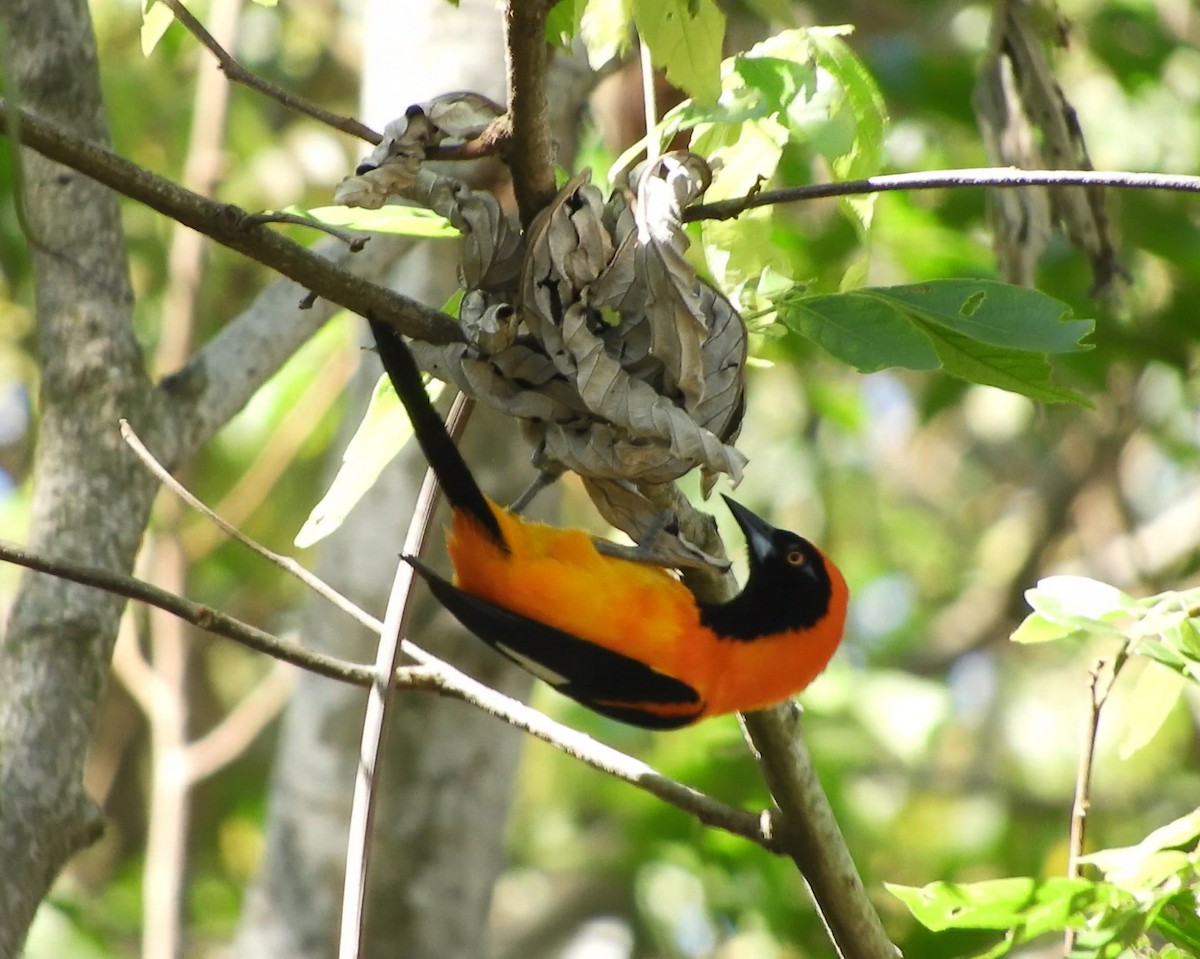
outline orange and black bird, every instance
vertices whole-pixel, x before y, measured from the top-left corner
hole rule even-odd
[[[477,637],[565,695],[599,713],[628,724],[651,729],[675,729],[707,717],[771,706],[803,690],[825,667],[841,641],[849,592],[839,569],[805,538],[772,526],[726,496],[725,500],[747,539],[750,573],[744,590],[733,600],[717,604],[701,603],[675,576],[659,568],[599,553],[587,532],[526,521],[493,503],[481,491],[427,396],[418,366],[400,335],[384,324],[370,322],[382,363],[412,422],[417,439],[453,510],[447,542],[456,577],[452,584],[412,557],[405,557],[423,577],[440,603]]]

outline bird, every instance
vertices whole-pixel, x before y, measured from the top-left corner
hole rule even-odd
[[[475,636],[559,692],[597,713],[626,724],[650,730],[678,729],[709,717],[773,706],[801,692],[823,671],[843,638],[849,589],[839,568],[809,541],[792,532],[775,527],[729,497],[723,497],[747,541],[749,573],[739,595],[724,603],[700,602],[675,575],[665,569],[600,552],[586,530],[560,528],[526,520],[495,503],[482,492],[429,399],[415,358],[397,330],[382,321],[369,320],[380,360],[412,424],[414,434],[452,509],[446,542],[455,577],[450,582],[414,556],[405,556],[441,605]]]

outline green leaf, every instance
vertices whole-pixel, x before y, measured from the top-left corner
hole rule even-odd
[[[583,15],[588,5],[587,0],[558,0],[548,13],[546,24],[546,38],[549,43],[562,47],[569,47],[574,38],[580,35]]]
[[[808,31],[814,59],[820,69],[833,78],[841,92],[843,110],[839,111],[848,122],[845,126],[853,132],[849,144],[832,149],[818,138],[816,145],[829,162],[836,176],[841,179],[855,179],[873,175],[884,166],[884,139],[888,120],[885,103],[871,73],[842,38],[851,29],[844,26],[811,27]],[[861,236],[870,225],[876,198],[875,193],[840,198],[839,203],[857,225]]]
[[[1073,576],[1054,576],[1040,580],[1035,589],[1026,590],[1025,598],[1034,611],[1012,634],[1012,641],[1028,644],[1058,640],[1101,637],[1127,640],[1126,634],[1114,624],[1138,614],[1142,607],[1140,603],[1114,587],[1085,577]]]
[[[1113,586],[1087,577],[1068,575],[1059,575],[1044,578],[1038,581],[1036,589],[1027,591],[1025,595],[1032,608],[1049,616],[1056,615],[1093,621],[1100,621],[1121,615],[1134,615],[1141,607],[1140,602]]]
[[[809,63],[769,56],[758,56],[751,54],[732,57],[732,68],[747,86],[761,95],[765,106],[772,112],[786,115],[789,106],[805,87],[811,87],[815,79],[813,66]]]
[[[893,367],[921,370],[942,369],[945,373],[967,381],[997,387],[1044,402],[1088,402],[1081,394],[1054,384],[1044,350],[1080,349],[1077,340],[1092,328],[1091,321],[1062,322],[1063,305],[1042,294],[988,281],[948,280],[913,286],[867,288],[847,293],[809,297],[801,303],[779,303],[780,315],[789,325],[863,373]],[[1017,313],[1034,314],[1038,322],[1030,324]]]
[[[1138,655],[1146,657],[1167,667],[1194,681],[1200,681],[1200,677],[1197,673],[1194,661],[1183,655],[1175,649],[1163,643],[1153,640],[1143,639],[1137,642],[1135,650]]]
[[[462,235],[445,218],[426,208],[392,205],[386,205],[374,210],[336,206],[317,207],[313,209],[289,208],[286,212],[310,218],[331,226],[371,232],[395,234],[426,238],[456,237]]]
[[[701,104],[715,103],[721,92],[720,70],[726,19],[712,0],[633,0],[632,7],[633,18],[639,34],[648,47],[654,65],[664,69],[668,80]]]
[[[948,279],[922,284],[870,289],[871,295],[886,299],[930,322],[982,343],[1017,350],[1045,353],[1081,352],[1092,347],[1079,341],[1094,331],[1094,320],[1067,320],[1071,310],[1069,306],[1038,291],[990,280],[974,279]]]
[[[587,0],[581,19],[579,34],[587,51],[589,63],[593,69],[600,69],[622,54],[628,49],[632,31],[631,0]]]
[[[140,34],[141,49],[144,56],[148,57],[153,51],[167,30],[174,21],[174,15],[168,7],[157,0],[149,0],[148,4],[144,2],[142,23]]]
[[[1051,366],[1045,356],[1041,354],[987,345],[933,323],[918,320],[917,324],[932,340],[945,373],[968,382],[992,386],[1023,395],[1044,403],[1072,402],[1085,406],[1089,405],[1086,397],[1076,391],[1057,386],[1051,378]]]
[[[1032,936],[1049,930],[1066,928],[1068,924],[1082,920],[1082,910],[1108,894],[1100,885],[1087,880],[1056,877],[1043,880],[1023,877],[992,880],[968,884],[937,882],[919,888],[886,884],[887,890],[901,900],[921,923],[933,931],[952,929],[989,929],[1002,930],[1023,925]]]
[[[377,382],[363,420],[345,450],[341,466],[325,495],[313,509],[295,538],[295,545],[300,548],[312,546],[338,529],[354,506],[371,487],[382,471],[412,435],[411,424],[386,375]],[[443,385],[439,382],[433,381],[429,388],[431,399],[436,399]]]
[[[1132,846],[1100,850],[1081,857],[1081,861],[1095,866],[1103,873],[1108,881],[1131,890],[1147,888],[1144,877],[1148,874],[1146,863],[1151,857],[1168,850],[1177,851],[1182,847],[1194,848],[1200,836],[1200,807],[1153,831],[1140,842]]]
[[[941,362],[929,336],[887,302],[850,293],[807,297],[787,296],[776,302],[780,319],[790,328],[814,341],[836,358],[865,373],[893,367],[927,371],[940,368]]]
[[[1131,695],[1134,706],[1126,718],[1126,729],[1119,746],[1118,755],[1121,760],[1128,760],[1131,756],[1150,742],[1158,732],[1174,710],[1181,697],[1186,684],[1186,679],[1176,671],[1165,668],[1159,663],[1148,661],[1144,666],[1134,685]]]
[[[1033,644],[1063,640],[1083,640],[1093,634],[1088,630],[1084,630],[1050,620],[1038,613],[1028,615],[1010,636],[1011,641],[1023,644]]]

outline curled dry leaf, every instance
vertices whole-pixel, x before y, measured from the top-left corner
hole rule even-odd
[[[520,419],[542,469],[579,472],[601,513],[670,566],[720,565],[724,562],[682,539],[666,512],[643,492],[700,467],[707,492],[718,473],[739,480],[746,458],[734,448],[744,408],[745,327],[729,300],[699,278],[685,256],[689,244],[681,220],[682,210],[704,192],[712,176],[703,158],[687,153],[668,154],[641,168],[606,201],[585,172],[569,181],[523,237],[494,197],[428,168],[424,161],[428,147],[476,136],[500,114],[498,106],[456,93],[415,106],[387,128],[385,139],[358,172],[338,186],[336,200],[349,205],[377,206],[394,197],[428,206],[464,232],[462,275],[467,291],[459,311],[466,342],[444,346],[413,343],[419,361],[432,373],[491,406]]]
[[[636,199],[621,191],[606,205],[585,173],[571,180],[531,227],[519,289],[527,328],[541,343],[563,377],[574,384],[593,420],[590,424],[546,424],[543,441],[548,455],[590,478],[665,483],[699,465],[708,474],[727,473],[737,480],[745,460],[729,443],[736,435],[743,406],[742,372],[746,346],[744,327],[728,302],[699,279],[684,256],[687,244],[680,220],[683,205],[701,193],[709,176],[701,158],[671,153],[640,173]]]
[[[349,206],[376,209],[391,199],[401,199],[436,211],[464,234],[461,274],[464,285],[469,291],[493,292],[509,290],[515,285],[523,253],[519,226],[504,213],[497,198],[490,192],[472,189],[454,177],[439,173],[424,164],[429,147],[461,143],[480,135],[504,111],[491,100],[474,93],[453,93],[408,108],[405,115],[387,124],[382,141],[351,177],[344,179],[335,189],[334,202]]]

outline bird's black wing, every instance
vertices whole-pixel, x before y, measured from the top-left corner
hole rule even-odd
[[[499,652],[563,694],[602,715],[638,727],[663,730],[683,727],[699,719],[704,710],[705,703],[693,687],[630,657],[499,606],[459,589],[413,558],[405,557],[426,581],[435,597],[464,627]]]

